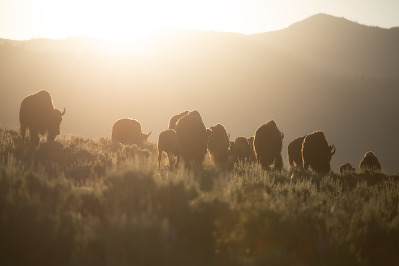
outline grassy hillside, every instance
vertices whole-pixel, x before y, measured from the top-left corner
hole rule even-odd
[[[39,149],[32,151],[24,144],[16,131],[0,129],[0,140],[0,264],[5,265],[290,265],[394,265],[399,258],[396,248],[399,244],[399,176],[358,173],[348,176],[315,176],[309,173],[298,173],[292,181],[288,172],[265,172],[256,164],[237,164],[231,169],[216,169],[208,157],[203,168],[187,170],[182,167],[174,172],[168,171],[166,155],[159,170],[157,166],[155,145],[150,143],[142,147],[117,145],[104,138],[96,140],[77,137],[60,138],[54,143],[41,143]]]

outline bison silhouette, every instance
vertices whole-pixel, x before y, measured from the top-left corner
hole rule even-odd
[[[359,164],[359,168],[363,171],[381,171],[381,166],[378,159],[372,151],[368,151],[361,160]]]
[[[180,161],[180,155],[178,139],[176,131],[173,129],[163,130],[159,135],[158,146],[158,167],[159,169],[163,151],[167,153],[170,167],[170,170],[173,170],[175,166],[176,167],[177,167]],[[175,155],[177,157],[177,161],[176,163],[174,159]]]
[[[115,122],[112,128],[112,140],[123,144],[130,145],[134,144],[141,145],[146,142],[151,133],[145,134],[142,131],[141,124],[137,120],[128,118],[123,118]]]
[[[178,137],[178,141],[180,149],[180,155],[183,160],[187,166],[192,163],[197,164],[202,164],[204,160],[207,153],[207,145],[208,139],[207,130],[203,122],[202,118],[200,114],[197,110],[194,110],[179,119],[176,125],[176,132]]]
[[[297,138],[290,142],[288,146],[288,158],[290,169],[292,170],[295,168],[299,169],[297,170],[302,170],[303,168],[302,149],[302,143],[304,139],[307,136],[304,136]]]
[[[249,161],[251,156],[250,144],[249,143],[247,138],[242,136],[235,138],[235,140],[233,146],[234,147],[233,152],[233,156],[234,156],[236,161]]]
[[[325,137],[324,132],[320,131],[316,131],[307,135],[304,139],[302,143],[302,150],[303,166],[304,170],[312,170],[318,173],[327,173],[331,171],[330,162],[332,157],[335,153],[335,145],[329,145]]]
[[[268,170],[272,169],[272,167],[276,170],[281,170],[283,166],[281,154],[282,146],[282,141],[284,136],[282,132],[280,132],[274,120],[271,120],[259,127],[256,131],[254,138],[254,148],[257,161],[261,164],[264,169]]]
[[[340,175],[347,175],[351,174],[355,172],[355,168],[353,168],[353,166],[349,163],[344,163],[346,164],[342,164],[339,169]]]
[[[220,166],[226,163],[229,155],[229,151],[230,143],[228,135],[224,126],[220,124],[216,124],[208,129],[209,138],[207,147],[211,155],[213,160],[217,166]]]
[[[47,141],[55,141],[56,136],[60,134],[60,126],[62,119],[62,117],[65,113],[65,107],[63,112],[54,108],[51,96],[49,92],[42,90],[23,99],[21,103],[19,115],[20,127],[20,131],[23,142],[25,138],[26,131],[28,128],[32,147],[37,149],[40,139],[39,134],[43,135],[47,134]]]

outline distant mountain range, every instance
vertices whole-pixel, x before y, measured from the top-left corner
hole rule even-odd
[[[318,14],[296,23],[285,29],[281,30],[253,35],[266,43],[309,63],[325,72],[342,75],[357,76],[390,77],[399,77],[399,27],[388,29],[366,26],[348,20],[344,18],[340,18],[324,14]]]

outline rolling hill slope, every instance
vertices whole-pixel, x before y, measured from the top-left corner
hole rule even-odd
[[[322,70],[328,73],[351,76],[394,77],[399,77],[399,55],[398,51],[399,43],[399,32],[398,28],[385,29],[363,25],[348,20],[344,18],[340,18],[324,14],[318,14],[299,22],[298,22],[283,30],[253,35],[266,43],[305,61]]]

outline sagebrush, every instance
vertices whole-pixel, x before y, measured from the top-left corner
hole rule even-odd
[[[306,172],[297,174],[293,180],[289,171],[267,172],[256,164],[238,163],[232,168],[218,168],[208,159],[203,166],[187,169],[182,166],[171,172],[166,164],[167,158],[165,154],[160,170],[158,166],[156,146],[150,143],[143,147],[114,144],[108,139],[95,140],[78,137],[61,138],[54,142],[42,142],[38,150],[31,150],[15,131],[1,129],[0,134],[0,208],[1,212],[0,235],[0,265],[377,265],[394,265],[399,259],[399,254],[396,250],[399,245],[399,190],[398,175],[359,173],[348,176],[331,175],[317,176]]]

